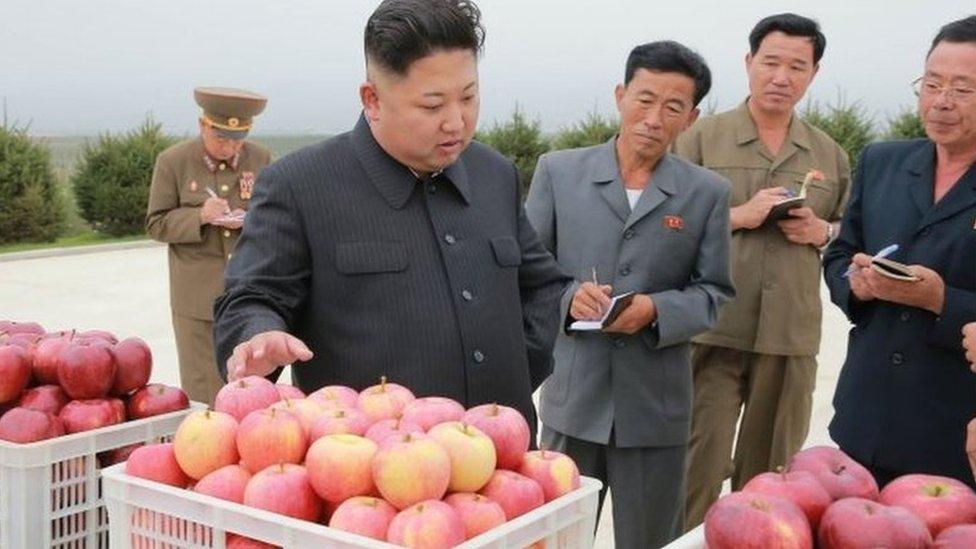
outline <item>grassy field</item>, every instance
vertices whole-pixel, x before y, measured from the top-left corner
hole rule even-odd
[[[116,238],[94,232],[79,215],[70,183],[71,175],[87,144],[97,144],[98,136],[59,136],[57,137],[40,137],[36,140],[42,143],[51,151],[52,166],[66,205],[66,227],[64,235],[53,243],[25,243],[0,246],[0,253],[55,247],[74,246],[139,239],[144,236]],[[252,140],[270,149],[274,158],[279,158],[295,150],[322,140],[328,136],[316,135],[254,135]]]

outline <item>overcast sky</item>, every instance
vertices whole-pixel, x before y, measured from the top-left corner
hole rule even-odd
[[[89,134],[133,128],[150,112],[172,134],[194,131],[198,110],[191,98],[194,85],[236,86],[254,90],[269,96],[268,109],[260,116],[255,133],[335,133],[350,128],[359,113],[357,88],[363,77],[362,29],[377,0],[138,0],[0,0],[0,95],[6,99],[9,120],[29,124],[34,134]],[[743,63],[749,31],[760,17],[789,10],[818,19],[827,37],[827,50],[809,94],[817,101],[834,101],[841,93],[850,101],[860,101],[880,122],[914,101],[907,83],[920,74],[929,42],[943,23],[976,12],[976,0],[856,0],[707,2],[694,0],[480,0],[488,37],[481,66],[482,126],[508,116],[517,103],[549,132],[581,119],[590,110],[613,115],[612,88],[622,77],[626,55],[635,44],[658,39],[675,39],[701,52],[713,70],[714,85],[707,100],[724,110],[741,101],[747,91]]]

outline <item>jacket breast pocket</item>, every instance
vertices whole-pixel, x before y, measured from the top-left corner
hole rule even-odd
[[[519,267],[522,263],[521,251],[517,241],[511,237],[497,237],[490,240],[497,264],[503,267]]]
[[[401,242],[350,242],[348,243],[338,243],[336,250],[336,268],[340,273],[350,275],[403,272],[409,267],[408,253],[405,244]]]

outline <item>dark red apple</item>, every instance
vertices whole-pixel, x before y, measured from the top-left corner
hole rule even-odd
[[[30,358],[27,350],[17,345],[0,345],[0,403],[8,403],[17,400],[30,383],[31,375]]]
[[[798,452],[791,461],[787,470],[792,471],[804,470],[813,473],[835,501],[847,497],[857,497],[873,500],[877,500],[879,492],[878,486],[873,476],[867,469],[838,449],[825,446],[816,446]]]
[[[30,409],[48,412],[56,416],[69,400],[67,396],[59,385],[41,385],[26,390],[22,395],[18,403],[18,406]]]
[[[0,440],[4,440],[19,443],[28,443],[53,438],[66,434],[60,418],[46,412],[17,407],[6,412],[0,419]]]
[[[938,536],[941,531],[951,526],[976,522],[976,495],[971,488],[956,479],[940,476],[921,474],[908,474],[900,477],[887,484],[880,494],[879,502],[886,505],[902,507],[912,512],[925,522],[933,537]]]
[[[818,536],[818,548],[823,549],[865,549],[872,548],[927,549],[932,542],[932,538],[923,521],[905,508],[886,506],[874,501],[861,498],[844,498],[832,504],[822,516]]]
[[[113,413],[117,423],[122,423],[126,421],[127,417],[127,408],[125,402],[118,398],[107,398],[106,400]]]
[[[134,337],[125,339],[114,345],[112,351],[115,358],[117,370],[111,394],[123,395],[145,386],[150,380],[152,368],[152,356],[150,348],[143,340]]]
[[[791,501],[778,497],[755,493],[735,492],[720,498],[707,512],[704,522],[705,538],[709,549],[736,549],[748,547],[772,547],[798,549],[813,549],[813,536],[808,520],[802,510]]]
[[[58,384],[58,366],[60,353],[74,338],[73,332],[60,332],[58,336],[51,334],[47,337],[42,338],[35,347],[32,366],[35,381],[40,384]]]
[[[65,405],[60,412],[59,416],[67,433],[73,433],[91,430],[119,423],[118,414],[111,403],[105,399],[91,399],[89,400],[74,400]]]
[[[185,409],[189,407],[189,400],[187,395],[179,388],[158,384],[150,384],[132,394],[128,403],[128,415],[131,420],[140,419]]]
[[[0,333],[12,334],[21,333],[27,333],[44,334],[45,332],[44,328],[36,322],[21,322],[6,320],[0,320]]]
[[[103,398],[108,395],[114,383],[116,368],[115,362],[110,350],[97,344],[83,341],[73,341],[64,347],[59,355],[58,366],[58,378],[60,384],[68,396],[75,400]]]
[[[833,501],[831,497],[813,474],[807,471],[800,471],[784,472],[781,467],[779,472],[768,472],[755,476],[743,486],[741,492],[751,492],[784,498],[793,502],[805,513],[813,530],[817,529],[821,516]]]

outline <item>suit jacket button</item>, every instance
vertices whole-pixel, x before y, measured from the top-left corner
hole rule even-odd
[[[626,276],[630,274],[631,270],[630,270],[629,266],[624,266],[619,271],[622,276]]]
[[[473,297],[473,294],[468,290],[464,290],[461,292],[462,298],[466,301],[472,301]]]
[[[911,316],[909,312],[906,311],[901,313],[899,317],[902,322],[907,322],[910,320]]]
[[[900,365],[904,363],[904,357],[902,353],[897,351],[891,354],[891,362],[895,365]]]
[[[225,237],[229,237],[231,236],[231,232],[229,230],[225,229],[223,232],[223,236]]]
[[[633,229],[629,229],[624,232],[624,239],[628,240],[633,238],[635,236],[635,232]]]
[[[446,234],[444,237],[445,242],[450,245],[454,245],[456,242],[456,237],[451,234]]]
[[[623,348],[627,345],[625,340],[621,338],[618,338],[613,341],[614,346],[619,349],[619,348]]]
[[[477,363],[483,363],[485,359],[485,357],[484,353],[480,350],[476,349],[472,354],[473,360]]]

